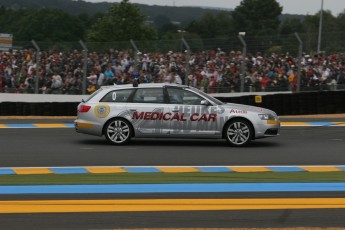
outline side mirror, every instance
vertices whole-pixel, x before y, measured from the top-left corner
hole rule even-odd
[[[200,104],[205,106],[209,106],[210,105],[209,101],[205,100],[202,100]]]

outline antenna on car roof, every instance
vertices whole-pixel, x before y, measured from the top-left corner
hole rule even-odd
[[[135,78],[133,81],[133,87],[138,87],[139,83],[137,79]]]

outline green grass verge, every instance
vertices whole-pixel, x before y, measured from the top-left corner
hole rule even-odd
[[[290,172],[283,173],[271,172],[262,172],[258,173],[170,173],[172,174],[164,173],[128,173],[106,174],[81,174],[59,175],[55,174],[39,175],[0,175],[0,185],[41,185],[64,184],[131,184],[164,183],[207,183],[238,182],[345,182],[345,172],[324,172],[320,173],[312,172],[298,172],[294,173]]]

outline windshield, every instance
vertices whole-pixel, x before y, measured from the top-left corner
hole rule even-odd
[[[224,103],[213,97],[209,95],[204,92],[201,91],[196,88],[192,87],[189,87],[191,90],[200,94],[217,105],[223,105]]]

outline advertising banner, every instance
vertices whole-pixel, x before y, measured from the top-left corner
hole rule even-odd
[[[13,35],[11,34],[0,33],[0,50],[7,51],[10,49],[12,49],[12,47]]]

